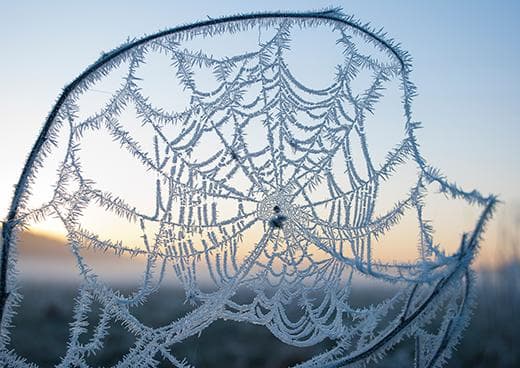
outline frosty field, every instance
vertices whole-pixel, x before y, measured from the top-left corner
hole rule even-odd
[[[516,315],[520,304],[520,265],[516,264],[495,273],[480,274],[479,301],[470,325],[448,366],[454,367],[517,367],[520,363],[520,352],[516,346],[520,341],[520,323]],[[285,367],[302,361],[318,353],[320,349],[327,346],[326,342],[312,348],[300,348],[290,347],[280,342],[263,327],[219,320],[201,334],[200,338],[192,337],[178,347],[177,356],[187,358],[190,363],[203,367]],[[62,284],[33,282],[22,285],[22,292],[26,295],[14,323],[17,327],[13,329],[13,342],[21,355],[45,367],[51,367],[59,361],[59,357],[64,354],[69,331],[68,325],[72,320],[72,303],[77,291],[77,286]],[[152,326],[159,326],[173,320],[189,310],[189,306],[183,303],[184,296],[182,290],[172,287],[163,290],[141,309],[136,310],[136,316]],[[92,366],[109,366],[115,364],[126,352],[133,342],[132,337],[120,326],[111,328],[102,352],[91,360]],[[355,293],[355,301],[363,306],[379,298],[384,291],[368,287]],[[412,354],[404,345],[379,364],[384,367],[399,367],[401,358]]]

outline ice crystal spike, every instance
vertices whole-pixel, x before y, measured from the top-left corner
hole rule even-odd
[[[196,336],[218,319],[264,326],[283,343],[302,347],[332,341],[329,349],[297,365],[303,367],[361,366],[380,359],[402,339],[414,340],[416,368],[443,366],[469,319],[474,283],[470,267],[485,225],[492,215],[496,198],[465,190],[450,182],[426,162],[418,147],[411,109],[416,90],[410,80],[411,59],[394,40],[334,8],[320,12],[247,14],[208,20],[167,30],[127,43],[105,54],[66,87],[49,115],[24,168],[4,224],[0,290],[1,323],[0,358],[3,367],[34,367],[19,354],[9,338],[20,295],[15,271],[17,235],[24,227],[52,217],[62,222],[82,283],[77,295],[70,333],[59,367],[88,367],[88,357],[98,354],[106,343],[111,324],[120,324],[136,339],[117,367],[149,367],[162,361],[181,368],[189,363],[183,356],[177,357],[176,346],[191,336]],[[456,253],[450,255],[432,241],[433,228],[423,212],[424,198],[433,184],[449,197],[482,208],[476,226],[465,234]],[[103,178],[90,176],[88,166],[102,163],[83,154],[93,138],[105,137],[151,178],[149,188],[129,182],[120,192],[146,196],[154,209],[145,209],[103,186]],[[382,162],[376,162],[368,146],[367,116],[378,114],[378,105],[391,81],[400,85],[403,137]],[[122,295],[98,275],[81,252],[88,247],[124,256],[141,256],[147,259],[140,288],[130,296]],[[181,284],[193,311],[158,328],[151,328],[137,318],[130,306],[144,304],[168,277]],[[411,263],[385,262],[374,257],[374,242],[392,230],[408,212],[418,217],[419,256]],[[305,44],[321,43],[308,32],[334,37],[339,63],[329,66],[334,71],[328,86],[314,87],[308,77],[332,60],[318,54],[312,55],[313,66],[302,71],[290,57],[298,32],[305,32]],[[106,239],[83,222],[86,209],[93,206],[128,222],[141,235],[137,244]],[[376,213],[382,185],[407,162],[416,167],[416,179],[405,197],[393,199],[394,205],[386,213]],[[46,157],[65,145],[51,195],[42,206],[32,207],[30,187],[47,164]],[[360,276],[394,286],[395,293],[381,301],[364,307],[353,306],[350,290]],[[118,86],[94,112],[86,115],[82,97],[95,90],[96,84],[120,74]],[[177,95],[161,105],[151,95],[162,78],[175,78]],[[171,72],[149,84],[145,74],[165,55]],[[97,324],[87,337],[88,313],[98,313]],[[237,301],[234,296],[246,288],[254,296],[246,302]],[[239,35],[249,35],[238,44],[232,40]],[[137,118],[133,122],[126,116],[132,111]],[[432,328],[433,315],[440,322]],[[56,138],[65,132],[63,144]]]

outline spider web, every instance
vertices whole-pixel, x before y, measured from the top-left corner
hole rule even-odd
[[[160,360],[181,368],[189,363],[175,355],[175,346],[221,319],[263,325],[282,342],[296,346],[313,346],[327,339],[334,343],[332,348],[299,365],[307,367],[354,366],[377,360],[403,339],[415,339],[415,367],[442,366],[467,323],[471,305],[473,281],[469,266],[478,248],[478,239],[495,205],[495,198],[465,191],[447,181],[437,170],[427,165],[420,153],[413,130],[420,126],[411,119],[411,102],[416,90],[409,80],[410,58],[391,40],[335,10],[317,13],[247,15],[188,26],[132,42],[103,56],[67,89],[50,119],[47,141],[28,170],[33,178],[60,130],[68,130],[67,148],[49,201],[39,208],[28,208],[22,200],[15,218],[4,226],[9,232],[53,216],[63,222],[82,282],[76,302],[66,353],[58,367],[88,366],[87,358],[98,353],[105,343],[110,323],[122,324],[135,338],[135,343],[116,366],[123,367],[156,366]],[[107,135],[145,169],[156,185],[139,189],[153,194],[153,211],[141,209],[96,182],[84,169],[84,137],[94,134]],[[285,55],[292,49],[292,32],[326,26],[335,36],[343,61],[336,66],[334,79],[324,88],[311,88],[293,74]],[[448,196],[483,208],[475,230],[463,236],[458,251],[448,256],[433,241],[433,229],[423,215],[424,197],[432,185]],[[372,159],[367,143],[366,114],[374,114],[388,82],[396,80],[400,83],[405,124],[404,138],[378,163]],[[132,315],[131,307],[145,303],[159,289],[169,268],[182,286],[194,311],[157,329],[149,327]],[[127,297],[109,286],[81,254],[88,247],[125,256],[145,256],[146,264],[140,288]],[[155,105],[143,86],[142,69],[153,54],[168,56],[177,81],[189,97],[185,106],[171,111]],[[373,257],[373,244],[396,226],[407,212],[415,214],[420,237],[418,258],[413,262],[385,262]],[[84,210],[93,205],[130,222],[142,234],[142,245],[105,239],[82,223]],[[258,41],[245,52],[221,56],[190,48],[190,41],[255,30],[259,32]],[[375,213],[380,186],[408,161],[415,164],[417,176],[407,193],[385,213]],[[10,294],[2,321],[1,358],[10,367],[32,366],[9,348],[9,328],[20,295],[16,293],[15,262],[11,256],[6,284]],[[352,283],[360,276],[396,286],[396,291],[384,301],[360,308],[351,304]],[[81,96],[94,88],[94,84],[117,71],[123,75],[121,85],[95,114],[80,118]],[[149,139],[143,143],[123,121],[126,110],[134,110]],[[98,324],[88,342],[84,342],[87,319],[94,301],[100,304]],[[197,77],[205,71],[211,73],[216,84],[210,88]],[[235,297],[243,289],[253,296],[246,302]],[[353,88],[362,75],[368,75],[360,92]],[[363,51],[367,46],[381,52],[375,56]],[[22,186],[21,198],[30,196],[27,187]],[[17,240],[3,237],[13,249]],[[360,155],[351,152],[357,143]],[[441,321],[432,327],[433,316]]]

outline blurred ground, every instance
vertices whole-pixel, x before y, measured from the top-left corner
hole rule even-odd
[[[520,367],[520,319],[516,316],[520,306],[520,264],[515,262],[494,271],[482,272],[479,276],[479,302],[469,327],[448,367]],[[220,320],[205,330],[199,338],[193,336],[175,349],[176,357],[184,357],[197,367],[286,367],[307,359],[327,347],[327,342],[313,348],[300,348],[290,347],[280,342],[263,327]],[[44,367],[52,367],[64,353],[68,336],[68,324],[71,320],[75,289],[73,285],[27,282],[22,287],[24,298],[14,322],[12,342],[19,354]],[[157,326],[167,323],[188,311],[188,306],[182,303],[184,296],[181,290],[169,286],[146,303],[146,309],[135,309],[135,315],[149,325]],[[92,366],[109,366],[117,362],[133,343],[133,338],[120,326],[112,326],[102,352],[91,360]],[[408,366],[412,352],[406,346],[397,349],[376,367],[399,367]],[[375,298],[381,290],[367,288],[362,292],[358,292],[357,301],[364,304]],[[96,322],[93,314],[91,322]]]
[[[22,299],[13,323],[11,346],[20,355],[42,367],[53,367],[65,353],[66,345],[69,338],[69,324],[72,320],[72,311],[79,280],[73,259],[63,242],[38,235],[24,234],[18,249]],[[502,245],[499,254],[501,267],[487,270],[481,269],[478,274],[478,302],[470,325],[448,365],[449,368],[507,368],[520,367],[520,320],[517,315],[520,310],[520,226],[510,226],[498,243]],[[309,348],[291,347],[280,342],[264,327],[228,321],[219,321],[204,330],[200,337],[192,337],[176,347],[174,351],[176,356],[198,367],[287,367],[310,358],[330,346],[331,341],[325,341],[320,345]],[[165,286],[142,306],[131,311],[137,318],[149,326],[158,327],[177,319],[190,310],[189,305],[184,303],[184,292],[171,284]],[[87,249],[83,255],[110,284],[125,293],[129,292],[128,285],[134,285],[141,278],[144,262],[138,258],[128,259],[106,253],[100,254]],[[121,325],[111,326],[101,352],[90,359],[91,366],[111,366],[119,361],[135,340]],[[354,306],[365,306],[383,300],[391,291],[361,283],[358,288],[352,291],[352,302]],[[409,367],[413,354],[410,345],[401,344],[374,367]],[[96,325],[98,306],[94,305],[89,321],[90,325]],[[122,286],[123,279],[127,286]]]

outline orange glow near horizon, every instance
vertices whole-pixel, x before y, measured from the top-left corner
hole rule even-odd
[[[377,242],[372,245],[373,249],[372,252],[377,260],[388,262],[413,262],[417,256],[416,252],[418,237],[410,228],[408,232],[396,232],[383,241]],[[480,250],[475,261],[475,265],[477,269],[497,269],[508,261],[507,256],[498,253],[498,245],[491,240],[496,237],[495,231],[491,230],[486,233],[484,238],[481,242]],[[67,236],[63,229],[56,226],[53,227],[45,225],[36,225],[30,226],[27,232],[37,237],[42,237],[47,239],[60,245],[65,245]],[[449,245],[444,248],[451,251],[458,247],[460,242],[460,235],[455,232],[452,235],[437,239],[437,243],[444,245]],[[249,236],[255,240],[244,239],[243,245],[247,245],[239,250],[237,255],[239,259],[243,259],[251,249],[249,245],[258,240],[260,235]],[[135,238],[129,238],[120,233],[115,232],[112,241],[121,241],[126,245],[133,247],[136,245]],[[31,249],[26,247],[25,251],[31,254]],[[143,244],[137,247],[144,248]],[[448,250],[446,253],[451,254]]]

